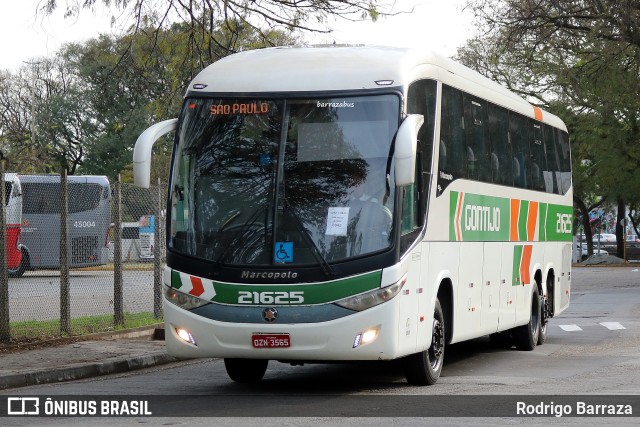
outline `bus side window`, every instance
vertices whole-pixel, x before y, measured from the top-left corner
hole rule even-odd
[[[466,160],[468,173],[467,178],[487,182],[491,182],[491,173],[490,154],[488,148],[488,138],[486,137],[487,121],[486,116],[487,110],[485,101],[479,98],[464,94],[464,123],[466,146]]]
[[[443,85],[442,94],[441,128],[440,133],[440,139],[442,143],[446,148],[445,152],[446,160],[445,164],[439,164],[439,171],[452,178],[446,180],[438,179],[439,191],[443,191],[446,186],[455,179],[467,177],[467,168],[466,161],[467,155],[464,134],[464,119],[462,105],[462,94],[459,90]]]
[[[402,205],[401,226],[400,253],[403,254],[412,244],[416,240],[420,234],[419,209],[419,190],[420,182],[419,175],[421,174],[420,167],[420,154],[417,159],[415,183],[402,188]]]
[[[509,139],[509,112],[505,109],[491,104],[488,109],[488,132],[490,143],[492,170],[492,182],[503,185],[513,185],[514,179],[513,170],[514,166],[514,162],[511,145]]]
[[[545,153],[546,151],[547,168],[543,172],[543,176],[545,184],[545,190],[550,193],[560,194],[558,182],[558,174],[560,170],[558,155],[556,151],[556,134],[555,129],[545,123],[543,126],[544,141]]]
[[[533,190],[544,191],[545,189],[545,185],[542,172],[547,169],[545,151],[543,143],[542,124],[536,121],[530,121],[530,128],[529,137],[530,135],[529,146],[530,154],[527,159],[527,179],[529,184],[528,188]]]
[[[509,134],[512,145],[514,162],[514,186],[520,188],[527,188],[526,173],[526,160],[529,155],[528,133],[527,120],[522,116],[515,113],[510,113],[510,129]]]
[[[569,137],[566,132],[559,130],[557,132],[557,151],[560,163],[560,176],[558,180],[560,189],[560,194],[566,194],[571,185],[571,163],[570,154]]]
[[[407,105],[409,114],[421,114],[424,118],[424,122],[418,133],[418,141],[419,145],[418,149],[419,159],[415,167],[421,166],[422,171],[421,175],[416,174],[416,182],[419,201],[418,222],[422,224],[426,216],[426,205],[429,176],[428,176],[432,169],[433,142],[436,114],[436,106],[437,84],[434,80],[421,80],[413,83],[409,86]]]

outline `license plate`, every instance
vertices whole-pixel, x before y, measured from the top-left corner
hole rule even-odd
[[[289,334],[252,334],[252,344],[254,348],[283,348],[290,347],[291,343]]]

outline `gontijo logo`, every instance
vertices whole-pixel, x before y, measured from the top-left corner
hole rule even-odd
[[[570,241],[572,237],[572,223],[573,213],[572,206],[566,206],[516,199],[512,199],[488,196],[459,192],[451,192],[450,201],[450,215],[449,236],[451,241]]]

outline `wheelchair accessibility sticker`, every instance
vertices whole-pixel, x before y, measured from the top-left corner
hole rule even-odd
[[[279,263],[289,263],[293,262],[293,242],[276,242],[275,246],[274,257],[274,262]]]

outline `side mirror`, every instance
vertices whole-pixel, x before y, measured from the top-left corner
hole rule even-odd
[[[407,116],[400,126],[396,134],[394,158],[395,162],[395,184],[400,187],[413,184],[415,180],[415,169],[417,146],[417,138],[418,132],[424,121],[424,116],[416,114],[412,114]]]
[[[153,145],[159,138],[176,129],[178,119],[171,119],[153,125],[146,129],[138,138],[134,147],[133,162],[134,184],[139,187],[145,188],[149,188],[150,180],[151,157]]]

